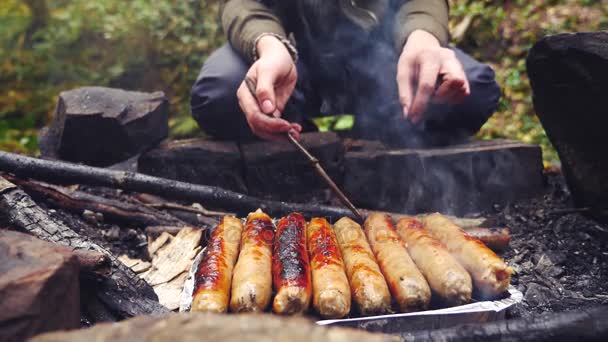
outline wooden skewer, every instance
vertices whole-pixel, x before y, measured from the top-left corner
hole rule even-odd
[[[288,139],[308,160],[316,172],[330,188],[340,201],[344,205],[350,210],[361,223],[364,221],[363,217],[352,203],[340,189],[326,172],[320,164],[319,160],[315,157],[296,139],[288,132],[285,133]],[[245,83],[252,96],[256,99],[256,82],[249,77],[245,77]]]

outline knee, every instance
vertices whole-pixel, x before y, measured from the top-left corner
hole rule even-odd
[[[199,124],[202,127],[208,128],[213,127],[217,120],[216,116],[219,116],[227,112],[237,110],[238,104],[236,100],[236,92],[246,72],[246,65],[244,61],[231,50],[230,46],[224,46],[212,54],[204,64],[195,83],[192,87],[190,96],[191,112],[193,117]]]
[[[501,90],[495,79],[495,74],[491,67],[484,64],[480,63],[466,70],[470,88],[470,95],[464,103],[466,110],[479,120],[482,121],[479,127],[489,119],[498,107],[501,96]]]

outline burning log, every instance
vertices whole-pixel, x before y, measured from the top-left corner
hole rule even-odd
[[[103,214],[104,218],[138,226],[165,225],[187,225],[185,222],[171,215],[156,209],[144,205],[140,205],[94,195],[76,190],[70,190],[64,187],[31,180],[23,180],[7,174],[2,176],[19,187],[36,199],[44,200],[52,205],[80,215],[85,210]]]
[[[157,298],[152,289],[145,281],[139,278],[127,267],[115,258],[109,251],[81,236],[73,230],[49,215],[41,208],[24,192],[0,176],[0,211],[11,225],[20,230],[31,234],[43,240],[69,246],[76,250],[100,252],[110,258],[112,266],[111,273],[106,277],[99,279],[99,290],[96,294],[100,301],[120,318],[125,318],[143,314],[159,314],[168,312],[168,310],[157,302]]]

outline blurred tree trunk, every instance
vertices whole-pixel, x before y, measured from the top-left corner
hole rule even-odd
[[[47,25],[50,17],[47,2],[46,0],[24,0],[24,2],[29,9],[31,14],[31,21],[26,31],[25,42],[28,46],[32,44],[35,33]]]

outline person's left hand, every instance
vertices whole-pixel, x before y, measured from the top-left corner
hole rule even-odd
[[[398,65],[397,80],[399,92],[399,99],[403,108],[404,116],[414,123],[420,122],[430,102],[456,104],[462,102],[470,93],[470,87],[462,65],[451,49],[441,47],[439,41],[430,33],[420,30],[416,30],[410,34],[399,59]]]

